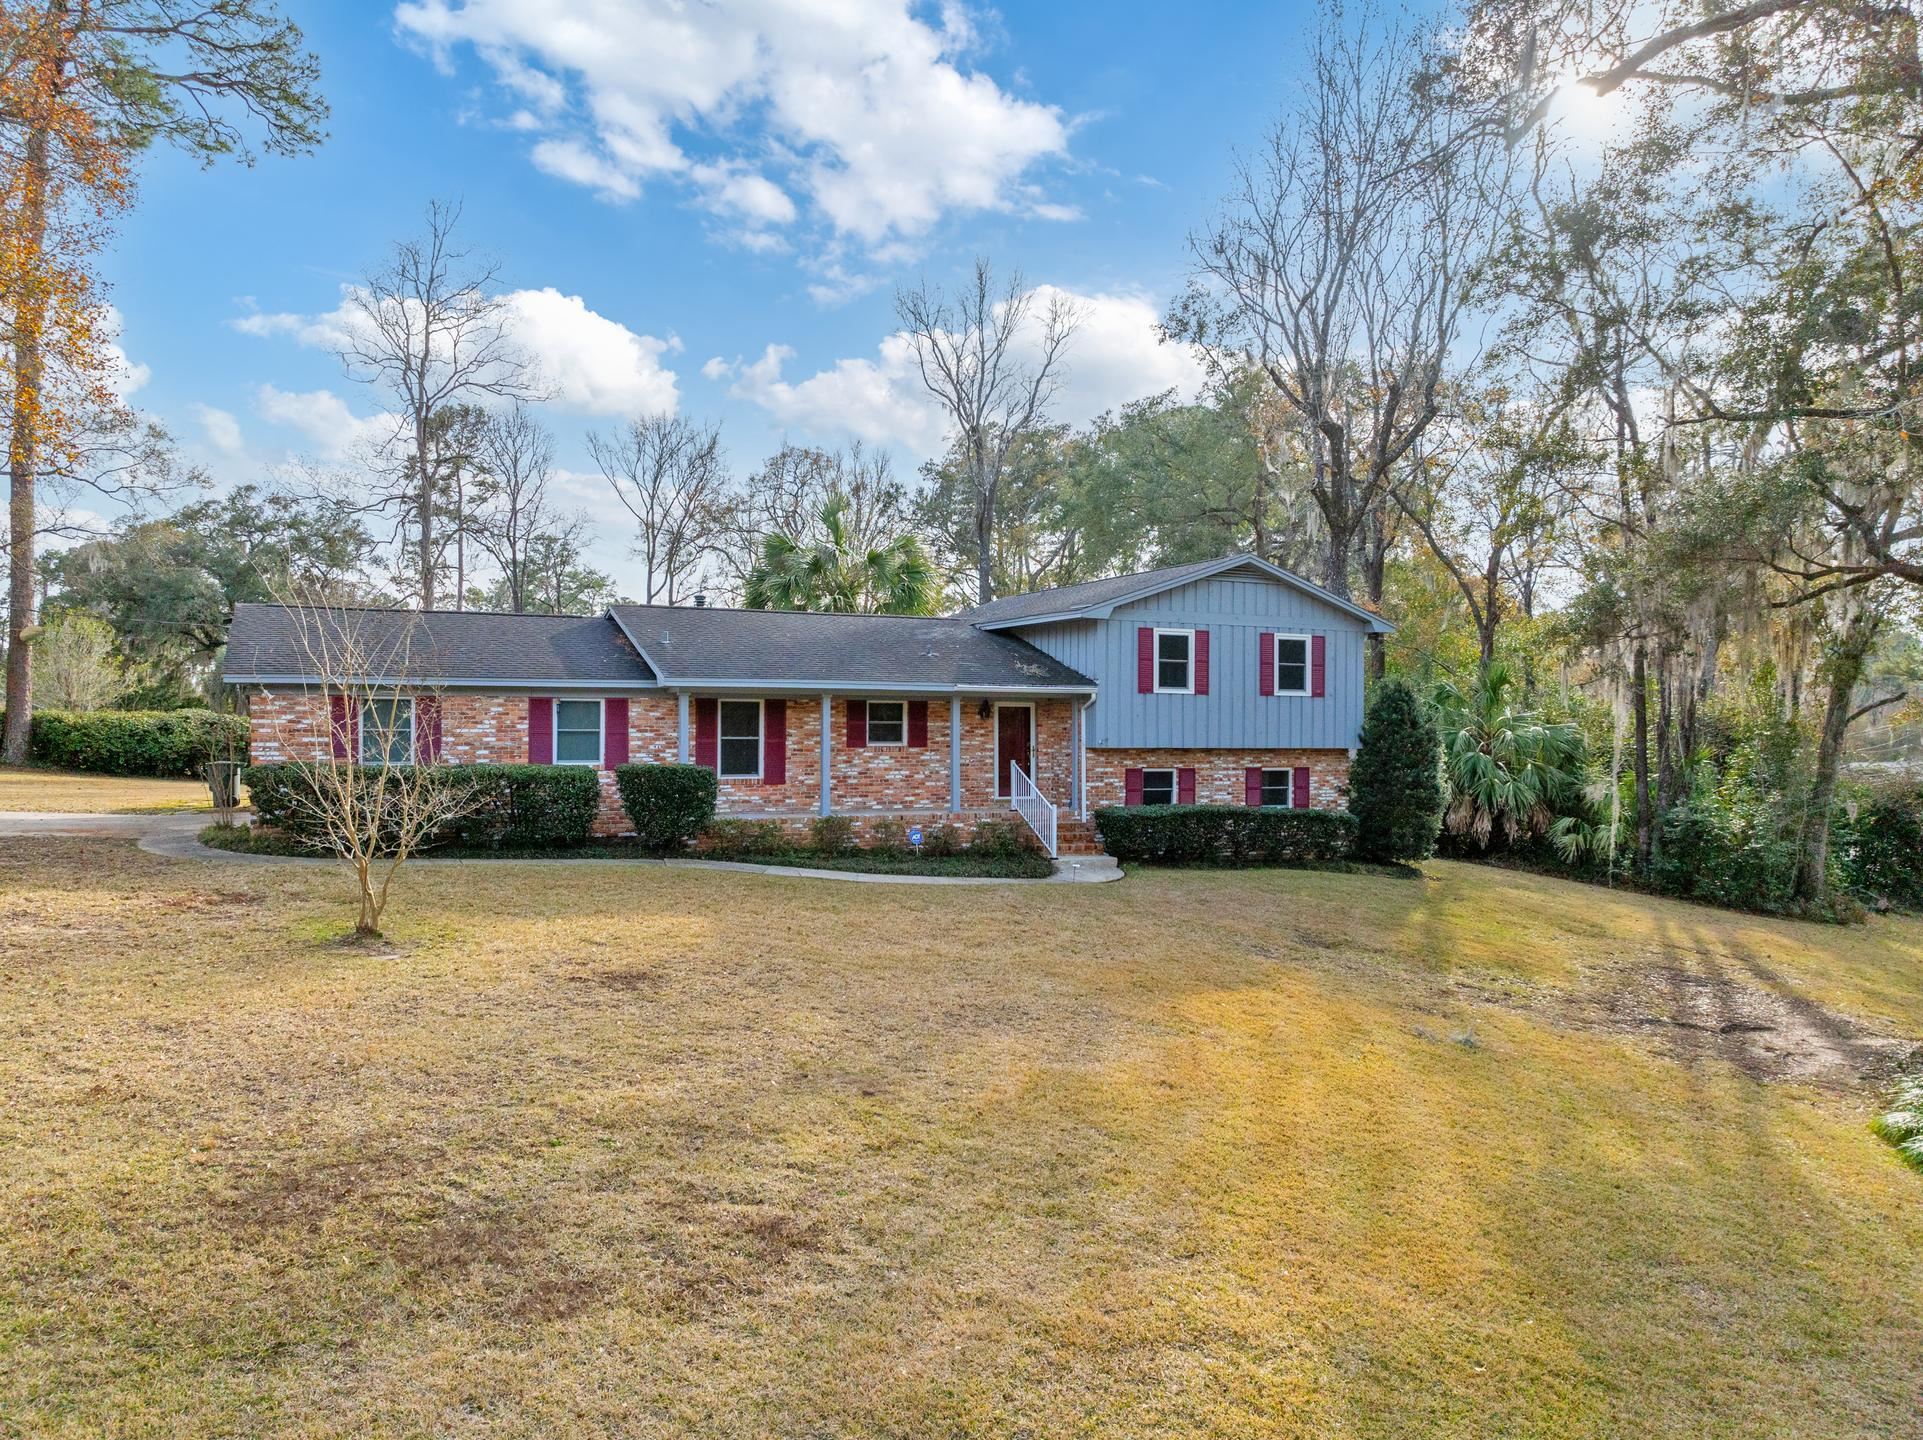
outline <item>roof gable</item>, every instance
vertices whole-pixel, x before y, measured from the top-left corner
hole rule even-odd
[[[1118,607],[1188,584],[1233,572],[1245,572],[1292,588],[1340,612],[1363,622],[1372,633],[1393,633],[1394,627],[1381,617],[1257,556],[1234,553],[1211,560],[1085,582],[995,600],[964,612],[959,617],[984,630],[994,631],[1069,619],[1106,619]]]

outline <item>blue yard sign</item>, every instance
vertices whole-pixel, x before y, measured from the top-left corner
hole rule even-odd
[[[908,842],[912,847],[919,848],[923,845],[923,831],[919,825],[908,828]]]

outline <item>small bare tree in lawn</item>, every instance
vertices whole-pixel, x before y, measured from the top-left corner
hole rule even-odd
[[[436,673],[420,613],[289,604],[287,610],[306,669],[324,691],[329,706],[325,754],[279,737],[295,773],[287,803],[301,830],[353,869],[360,897],[355,937],[376,940],[395,877],[403,865],[451,824],[477,808],[477,791],[431,761],[438,758],[440,695],[408,681],[410,675]]]
[[[929,284],[896,293],[896,311],[904,334],[913,347],[924,386],[946,411],[955,428],[955,441],[973,491],[977,602],[994,599],[993,568],[999,491],[1015,450],[1046,417],[1049,405],[1064,379],[1064,354],[1082,318],[1077,305],[1057,290],[1038,305],[1038,291],[1026,288],[1019,270],[998,287],[989,260],[978,257],[966,289],[952,298]]]

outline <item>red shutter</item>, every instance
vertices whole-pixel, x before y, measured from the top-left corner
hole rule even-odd
[[[1125,770],[1125,806],[1140,806],[1143,802],[1144,771],[1138,767],[1130,767]]]
[[[1194,768],[1179,768],[1177,774],[1177,803],[1186,805],[1195,804],[1196,788],[1196,772]]]
[[[907,715],[907,743],[910,748],[928,748],[928,702],[924,700],[913,700],[908,702]]]
[[[1310,769],[1306,767],[1295,767],[1293,774],[1292,804],[1294,808],[1307,808],[1311,805],[1310,784]]]
[[[1245,772],[1245,803],[1251,807],[1258,807],[1262,804],[1263,772],[1262,767],[1246,767]]]
[[[1138,693],[1151,693],[1154,687],[1154,635],[1152,627],[1138,627]]]
[[[1275,692],[1275,664],[1276,654],[1275,635],[1271,632],[1262,632],[1259,637],[1259,693],[1264,696],[1273,696]]]
[[[629,700],[623,697],[605,699],[603,707],[603,768],[611,770],[629,762]]]
[[[718,701],[713,698],[697,698],[694,703],[695,717],[695,764],[718,771]]]
[[[416,763],[431,764],[439,763],[442,751],[441,701],[437,696],[419,696],[414,699],[413,733]]]
[[[846,702],[847,709],[845,746],[850,749],[866,748],[867,742],[867,701],[851,699]]]
[[[553,763],[553,701],[551,697],[531,697],[528,702],[528,763],[544,765]]]
[[[1194,694],[1205,697],[1209,692],[1210,664],[1210,633],[1206,630],[1197,630],[1194,639]]]
[[[786,781],[787,736],[785,699],[769,699],[764,702],[762,781],[763,785],[783,785]]]
[[[1311,696],[1317,698],[1325,697],[1326,655],[1326,636],[1317,633],[1311,640]]]
[[[332,694],[329,698],[331,755],[334,759],[343,760],[349,758],[350,752],[349,738],[348,701],[346,696]]]

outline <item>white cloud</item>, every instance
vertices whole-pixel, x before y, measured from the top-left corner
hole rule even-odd
[[[540,382],[547,387],[556,406],[592,415],[626,415],[674,411],[677,403],[677,376],[662,364],[663,355],[680,350],[680,342],[639,333],[590,309],[583,299],[548,287],[506,293],[511,337],[534,363]],[[240,332],[261,337],[287,337],[312,348],[340,350],[362,322],[353,302],[354,287],[343,286],[343,300],[334,310],[316,315],[254,312],[230,322]]]
[[[151,366],[131,361],[119,342],[124,320],[116,306],[108,305],[103,308],[102,338],[107,370],[107,383],[118,398],[124,402],[151,379]]]
[[[385,415],[356,416],[346,402],[326,388],[309,392],[288,392],[269,384],[260,384],[255,394],[255,410],[264,420],[295,430],[323,457],[337,460],[360,456],[387,443],[397,430],[393,418]]]
[[[803,432],[857,436],[876,443],[900,446],[921,458],[938,452],[947,432],[947,421],[922,384],[910,341],[900,333],[884,337],[873,358],[848,358],[796,382],[783,377],[794,350],[772,343],[756,361],[730,364],[717,357],[702,367],[709,379],[733,378],[732,393],[760,405],[784,424]],[[1206,379],[1202,365],[1186,347],[1161,343],[1156,326],[1161,312],[1148,296],[1133,292],[1084,295],[1047,285],[1037,287],[1034,310],[1039,314],[1058,296],[1075,304],[1082,318],[1066,358],[1066,379],[1051,408],[1054,419],[1079,424],[1136,399],[1171,389],[1191,399]],[[1010,346],[1016,359],[1032,361],[1038,354],[1038,333],[1033,325]]]
[[[507,298],[515,316],[513,329],[516,339],[537,362],[542,381],[552,389],[555,404],[592,415],[629,415],[673,412],[678,402],[675,373],[661,365],[662,354],[679,348],[678,342],[640,334],[589,309],[581,297],[564,295],[551,288],[513,292]]]
[[[786,346],[771,343],[757,360],[737,366],[731,393],[760,405],[785,424],[805,431],[845,434],[882,444],[900,445],[922,456],[939,450],[944,432],[944,419],[915,378],[913,350],[905,336],[892,335],[883,340],[876,359],[844,359],[800,382],[785,381],[781,372],[795,352]]]
[[[190,409],[201,426],[209,444],[216,450],[227,455],[238,455],[245,448],[238,419],[226,410],[203,404],[196,404]]]
[[[633,199],[647,180],[672,176],[694,183],[709,203],[762,226],[791,224],[799,213],[790,191],[802,192],[833,231],[870,244],[924,232],[948,212],[999,208],[1065,219],[1072,211],[1043,201],[1024,179],[1039,162],[1066,154],[1070,124],[1056,107],[1017,97],[961,62],[980,42],[972,17],[958,4],[944,4],[935,23],[921,17],[915,0],[793,0],[756,9],[665,0],[405,0],[394,12],[401,33],[428,48],[444,67],[457,47],[473,46],[515,106],[514,124],[538,117],[548,129],[531,153],[537,167],[615,200]],[[700,172],[715,165],[750,183],[720,197]],[[722,154],[720,161],[697,165],[684,145]],[[785,188],[759,172],[775,163],[788,172]]]

